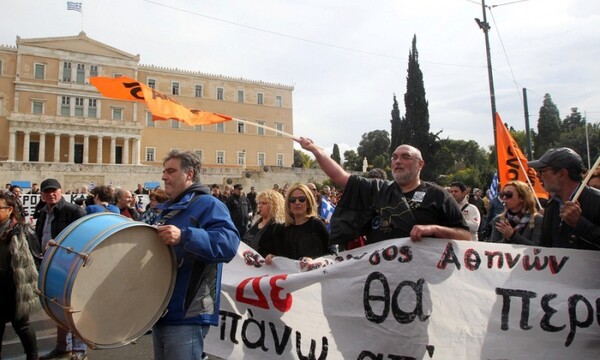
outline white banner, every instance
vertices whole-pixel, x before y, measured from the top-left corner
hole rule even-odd
[[[245,244],[241,244],[237,257],[224,267],[219,328],[212,327],[205,342],[207,352],[225,359],[449,359],[600,359],[600,252],[518,246],[514,245],[433,239],[414,243],[407,239],[395,239],[341,253],[339,257],[324,257],[309,264],[276,257],[274,265],[265,265],[262,258]]]
[[[35,223],[35,219],[33,219],[33,213],[34,215],[36,205],[41,201],[41,194],[22,194],[20,199],[23,205],[25,211],[28,215],[28,219],[33,223]],[[63,196],[67,202],[75,203],[77,199],[84,200],[89,194],[63,194]],[[149,195],[145,194],[139,195],[134,194],[136,197],[139,204],[145,208],[149,201]]]

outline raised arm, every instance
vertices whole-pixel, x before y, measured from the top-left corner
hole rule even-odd
[[[311,152],[315,157],[320,167],[335,184],[343,188],[345,187],[348,181],[350,174],[343,169],[338,163],[324,153],[323,149],[314,144],[311,139],[302,137],[298,138],[294,138],[301,146],[304,149]]]

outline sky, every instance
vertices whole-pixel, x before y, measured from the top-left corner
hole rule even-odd
[[[401,115],[405,114],[404,99],[409,51],[415,35],[430,117],[430,130],[444,138],[475,141],[485,148],[494,143],[484,34],[473,18],[484,19],[480,0],[383,0],[367,1],[343,0],[81,0],[83,12],[67,11],[67,0],[4,0],[0,17],[0,45],[15,45],[17,36],[28,38],[74,36],[83,30],[91,38],[131,54],[140,54],[142,64],[163,66],[294,86],[293,97],[294,135],[309,137],[329,152],[336,143],[342,152],[358,146],[363,135],[374,130],[389,130],[394,93],[398,99]],[[576,106],[592,124],[600,121],[600,0],[487,0],[487,20],[491,27],[489,38],[497,110],[504,122],[518,130],[525,130],[523,88],[527,89],[530,127],[535,128],[544,94],[549,93],[564,119]]]

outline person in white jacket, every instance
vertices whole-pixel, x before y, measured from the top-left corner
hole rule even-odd
[[[468,202],[468,190],[465,184],[459,181],[451,182],[449,191],[450,193],[458,203],[462,213],[463,217],[469,228],[473,241],[478,241],[478,231],[481,220],[481,217],[479,211],[476,206]]]

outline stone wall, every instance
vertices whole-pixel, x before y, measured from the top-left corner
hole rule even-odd
[[[47,178],[56,178],[62,184],[64,191],[74,191],[83,187],[87,188],[92,181],[97,185],[103,184],[107,185],[111,183],[117,187],[136,189],[138,183],[157,182],[161,183],[162,167],[136,165],[110,165],[49,163],[0,162],[0,184],[4,185],[13,181],[27,181],[40,183]],[[250,186],[255,186],[257,191],[269,189],[275,184],[282,186],[287,183],[293,184],[299,182],[312,182],[321,183],[329,178],[319,169],[288,168],[267,166],[259,170],[243,170],[239,168],[202,168],[201,181],[205,184],[228,184],[242,183],[248,192]]]

